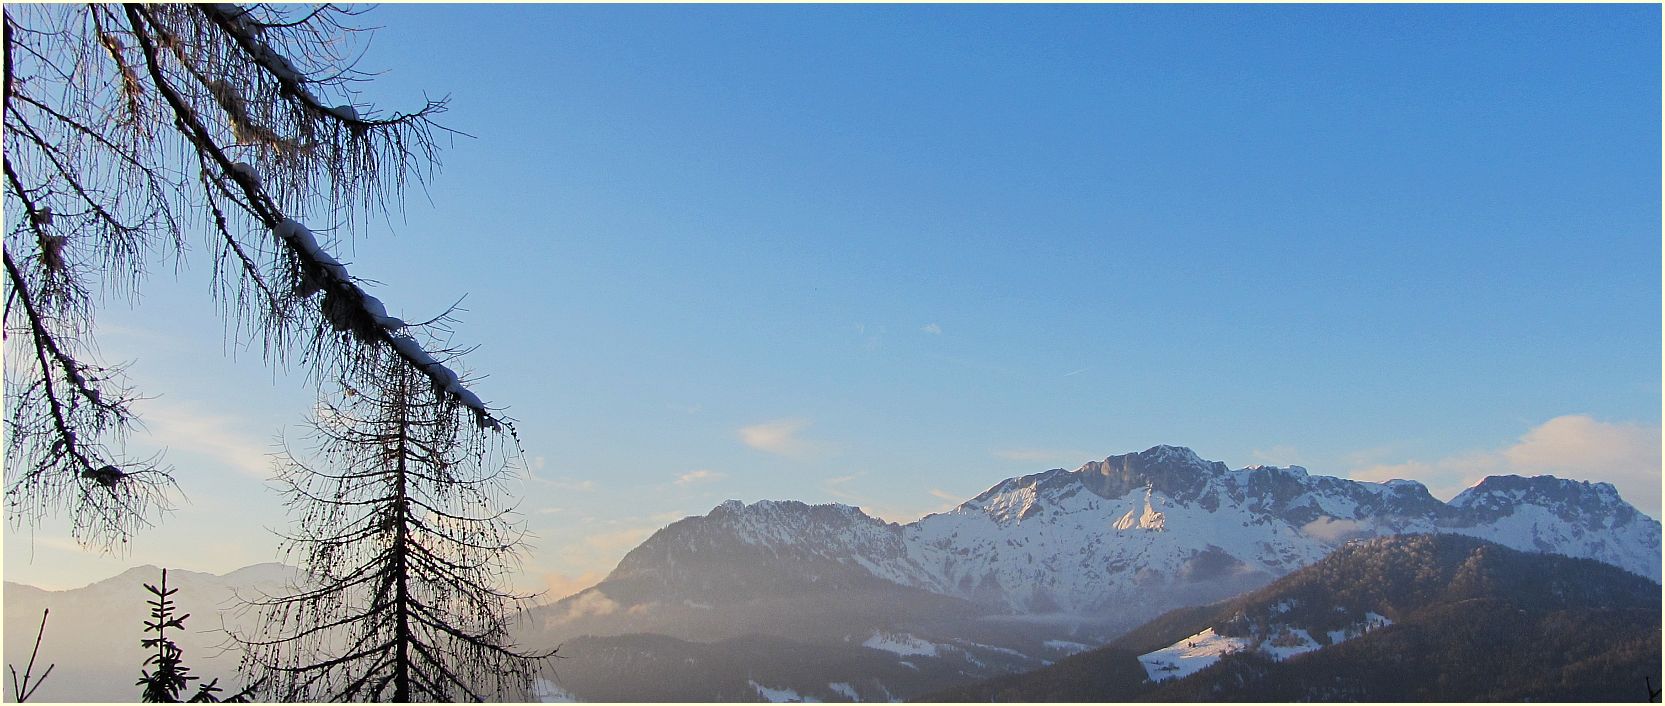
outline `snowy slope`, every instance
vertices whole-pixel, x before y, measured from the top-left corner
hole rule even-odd
[[[1151,682],[1182,678],[1214,664],[1222,657],[1233,652],[1254,651],[1279,660],[1319,650],[1392,624],[1388,618],[1368,611],[1363,619],[1350,627],[1328,632],[1329,644],[1324,645],[1315,640],[1308,630],[1284,625],[1274,625],[1267,635],[1240,637],[1218,635],[1212,627],[1178,641],[1168,647],[1138,656]]]

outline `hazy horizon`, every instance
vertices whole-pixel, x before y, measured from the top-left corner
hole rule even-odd
[[[442,147],[443,169],[408,194],[402,218],[372,219],[341,254],[397,317],[422,321],[463,298],[453,343],[468,345],[479,394],[517,420],[528,476],[518,506],[535,535],[520,588],[558,592],[592,583],[655,529],[733,498],[842,502],[898,523],[949,507],[1006,478],[1171,443],[1232,466],[1301,464],[1320,476],[1420,480],[1442,501],[1489,474],[1545,475],[1613,483],[1641,512],[1660,518],[1660,25],[1656,6],[382,6],[362,18],[378,28],[360,66],[383,73],[362,87],[361,101],[390,110],[449,94],[440,123],[468,135]],[[268,458],[314,403],[309,383],[226,338],[200,261],[178,272],[159,266],[134,309],[114,300],[98,316],[103,357],[131,365],[144,427],[128,441],[129,456],[165,449],[187,500],[115,558],[76,548],[62,522],[5,530],[5,579],[47,587],[77,587],[144,563],[218,573],[280,558],[272,530],[287,527]]]

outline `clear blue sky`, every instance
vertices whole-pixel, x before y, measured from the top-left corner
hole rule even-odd
[[[652,529],[730,498],[848,502],[903,523],[1010,477],[1168,442],[1235,466],[1299,463],[1322,475],[1422,479],[1444,498],[1487,473],[1543,473],[1614,482],[1643,511],[1659,516],[1661,373],[1660,7],[1653,6],[670,6],[386,5],[365,16],[378,30],[362,66],[383,71],[359,101],[390,109],[449,94],[445,125],[469,134],[444,150],[444,169],[408,199],[403,222],[372,225],[347,254],[397,316],[422,320],[466,293],[457,342],[482,345],[466,361],[488,377],[477,389],[517,419],[535,476],[521,505],[539,538],[526,585],[565,588],[605,570]],[[139,312],[109,311],[106,349],[135,359],[138,383],[163,395],[150,443],[168,444],[192,501],[122,560],[66,552],[54,527],[6,540],[7,579],[74,586],[142,561],[219,571],[273,558],[269,527],[286,522],[260,480],[260,451],[311,404],[297,379],[271,375],[253,353],[226,362],[200,264],[174,289],[164,268]],[[221,549],[175,560],[163,550],[210,528]]]

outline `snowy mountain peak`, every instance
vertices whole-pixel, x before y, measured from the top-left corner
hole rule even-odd
[[[1148,487],[1171,498],[1190,500],[1197,497],[1208,488],[1212,480],[1229,471],[1224,463],[1204,461],[1188,448],[1159,445],[1145,451],[1108,457],[1102,461],[1088,462],[1074,472],[1084,486],[1094,494],[1107,499],[1121,498],[1134,491]]]
[[[1621,499],[1615,487],[1608,483],[1570,480],[1547,476],[1526,477],[1506,475],[1488,477],[1450,500],[1450,506],[1483,516],[1492,517],[1509,514],[1519,505],[1532,505],[1547,508],[1566,519],[1591,516],[1606,516],[1618,513],[1627,517],[1638,513]]]
[[[1208,466],[1207,462],[1202,459],[1189,448],[1166,445],[1158,445],[1136,455],[1148,462],[1154,463],[1175,462],[1183,465]]]
[[[660,532],[676,529],[680,534],[697,533],[718,527],[724,532],[734,532],[750,543],[792,542],[798,534],[811,528],[841,528],[853,525],[885,524],[863,513],[858,508],[841,504],[828,504],[812,505],[793,500],[762,500],[749,504],[731,499],[715,507],[704,516],[691,516],[671,525]]]
[[[1304,478],[1309,476],[1309,471],[1305,467],[1297,465],[1293,465],[1285,467],[1262,465],[1255,465],[1240,470],[1244,472],[1280,473],[1299,478]]]
[[[851,575],[900,582],[918,571],[909,566],[898,528],[846,504],[812,505],[797,501],[764,500],[749,504],[729,499],[703,516],[689,516],[660,529],[626,555],[606,580],[612,584],[630,580],[662,587],[705,585],[696,599],[705,603],[741,588],[734,583],[752,572],[772,569],[808,583],[852,581]]]

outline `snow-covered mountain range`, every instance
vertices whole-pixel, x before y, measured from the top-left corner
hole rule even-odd
[[[1392,534],[1440,532],[1472,535],[1518,549],[1597,559],[1658,581],[1661,573],[1660,524],[1622,501],[1611,484],[1512,476],[1490,477],[1444,504],[1420,483],[1402,480],[1374,483],[1312,475],[1299,466],[1228,469],[1224,463],[1204,461],[1188,449],[1161,445],[1143,452],[1112,457],[1069,471],[1058,469],[1005,481],[947,513],[930,516],[896,530],[923,574],[895,575],[892,580],[1020,613],[1100,613],[1123,607],[1185,604],[1234,585],[1260,583],[1314,562],[1347,540]]]
[[[811,506],[791,501],[725,502],[702,517],[690,517],[666,527],[627,555],[604,583],[638,600],[669,591],[690,602],[733,601],[790,590],[796,582],[850,588],[888,583],[961,599],[1012,614],[1098,614],[1134,606],[1147,610],[1233,593],[1316,561],[1347,540],[1393,534],[1441,532],[1477,536],[1513,548],[1601,560],[1657,581],[1661,576],[1660,524],[1623,501],[1612,485],[1540,477],[1493,476],[1446,502],[1438,501],[1421,483],[1400,479],[1378,484],[1312,474],[1300,466],[1232,468],[1204,460],[1185,447],[1158,447],[1090,462],[1072,471],[1056,469],[1003,481],[952,510],[905,525],[887,524],[846,505]],[[745,581],[735,581],[734,562],[746,563]]]
[[[1310,474],[1301,466],[1230,468],[1180,447],[1158,447],[1004,481],[953,509],[904,525],[882,522],[852,507],[783,501],[726,502],[707,513],[670,524],[630,552],[601,584],[537,610],[535,641],[651,633],[702,643],[759,635],[870,650],[907,643],[913,650],[889,649],[914,669],[974,677],[1041,665],[1109,638],[1171,608],[1211,602],[1248,591],[1317,561],[1350,540],[1406,533],[1449,533],[1475,536],[1517,549],[1595,559],[1654,580],[1661,575],[1661,525],[1621,500],[1612,485],[1550,478],[1490,477],[1446,503],[1415,481],[1364,482]],[[585,674],[576,657],[562,664],[570,676]],[[906,698],[892,683],[884,688]]]
[[[1006,480],[955,508],[905,525],[883,522],[853,507],[784,501],[729,502],[666,526],[627,554],[601,583],[524,615],[517,641],[535,650],[562,645],[549,695],[594,700],[889,700],[909,698],[1003,674],[1032,670],[1107,642],[1172,608],[1208,603],[1251,591],[1321,559],[1355,539],[1410,533],[1462,533],[1517,549],[1596,559],[1658,582],[1661,574],[1661,524],[1625,503],[1611,485],[1541,477],[1492,476],[1445,503],[1414,481],[1362,482],[1310,474],[1300,467],[1231,468],[1178,447],[1160,447]],[[6,653],[27,654],[43,606],[53,606],[42,658],[61,663],[41,698],[106,700],[132,697],[129,676],[144,659],[137,647],[143,581],[154,581],[160,571],[147,567],[83,589],[52,593],[15,584],[6,585]],[[255,594],[293,577],[294,569],[263,565],[221,577],[170,571],[194,617],[186,656],[200,673],[233,677],[236,656],[213,649],[224,639],[212,614],[235,593]],[[124,634],[119,650],[95,648],[113,624]]]

